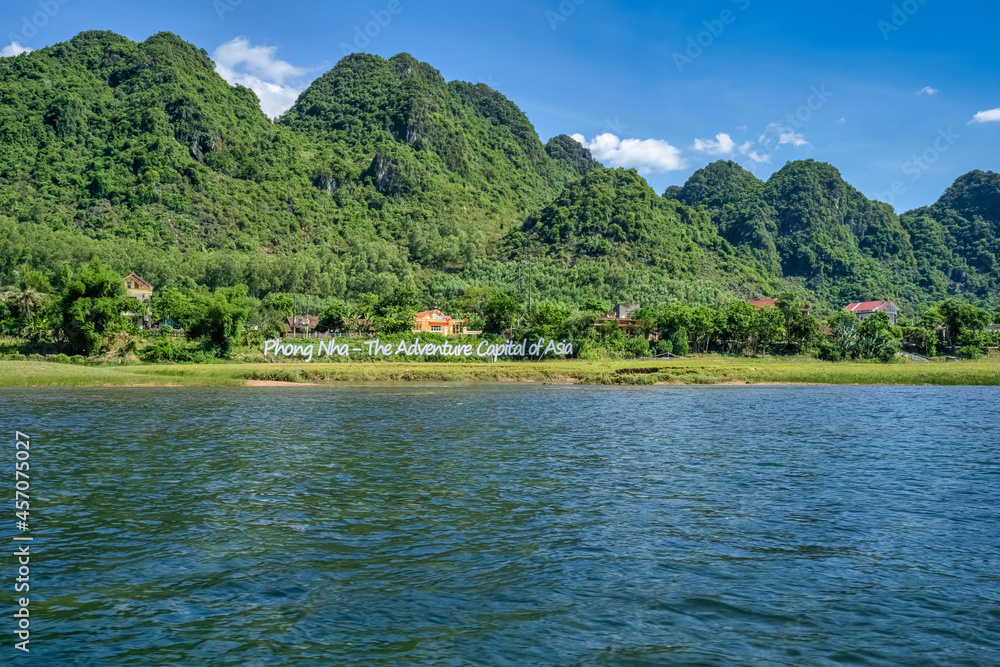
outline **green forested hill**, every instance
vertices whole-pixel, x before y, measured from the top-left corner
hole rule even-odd
[[[716,162],[693,174],[684,187],[671,189],[666,195],[692,206],[704,206],[717,223],[720,234],[736,248],[736,252],[760,261],[772,274],[800,284],[814,292],[822,302],[834,303],[890,297],[905,306],[915,306],[959,292],[992,303],[997,303],[996,278],[993,262],[997,251],[997,175],[974,172],[960,178],[936,205],[898,217],[888,204],[867,199],[843,180],[837,170],[828,164],[808,160],[788,163],[763,183],[734,162]]]
[[[278,124],[268,121],[251,90],[224,82],[205,52],[166,32],[138,44],[109,32],[88,32],[59,45],[0,61],[0,273],[9,279],[15,269],[27,266],[49,270],[97,256],[123,271],[134,268],[158,285],[201,283],[213,288],[245,281],[256,294],[277,290],[346,295],[390,289],[401,282],[425,286],[432,271],[458,272],[531,211],[553,199],[563,184],[595,165],[587,152],[567,150],[568,137],[554,139],[547,151],[525,116],[502,95],[481,85],[446,83],[434,69],[403,54],[387,61],[375,56],[351,56],[314,84]]]
[[[710,164],[661,198],[635,171],[604,169],[581,144],[562,134],[543,144],[527,117],[505,96],[483,84],[445,81],[436,69],[404,53],[389,59],[363,54],[350,55],[313,83],[286,114],[273,123],[262,113],[253,91],[224,82],[206,52],[167,32],[136,43],[110,32],[86,32],[63,44],[0,60],[0,278],[7,285],[31,268],[56,275],[96,257],[123,273],[135,270],[156,285],[214,289],[245,282],[256,297],[275,290],[346,299],[407,287],[430,303],[456,298],[472,287],[491,286],[566,303],[589,299],[648,301],[678,297],[707,303],[724,292],[762,297],[792,286],[831,308],[849,299],[891,298],[912,307],[954,292],[997,304],[998,174],[975,172],[962,176],[937,204],[898,217],[888,205],[865,199],[832,166],[811,161],[789,163],[764,183],[731,161]]]
[[[901,222],[911,238],[917,263],[920,269],[920,286],[923,291],[939,297],[953,293],[988,299],[995,303],[1000,302],[1000,174],[975,170],[958,178],[935,204],[909,212],[901,216]]]

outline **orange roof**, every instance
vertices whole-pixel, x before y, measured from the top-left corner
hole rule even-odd
[[[754,308],[759,309],[763,307],[775,306],[778,300],[777,298],[769,298],[765,299],[751,300],[746,302],[754,307]]]
[[[416,319],[427,319],[451,321],[452,318],[444,314],[438,310],[432,310],[430,311],[423,311],[416,314]]]

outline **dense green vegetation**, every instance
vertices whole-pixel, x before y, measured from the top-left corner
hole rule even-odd
[[[695,173],[684,186],[667,194],[688,205],[704,207],[718,224],[719,233],[736,248],[740,255],[765,266],[771,274],[799,284],[815,293],[821,303],[839,304],[867,300],[874,294],[897,301],[905,307],[927,302],[914,283],[917,277],[916,264],[907,235],[890,205],[869,200],[843,181],[838,171],[829,164],[808,161],[791,162],[763,182],[733,162],[717,162]]]
[[[901,216],[901,222],[911,239],[919,272],[918,285],[924,293],[940,299],[949,293],[987,300],[996,305],[1000,291],[1000,174],[976,170],[959,177],[935,204],[909,212]]]
[[[686,331],[695,347],[759,353],[780,342],[809,348],[812,323],[746,311],[744,298],[792,293],[822,318],[852,300],[893,299],[911,319],[916,339],[934,329],[928,307],[950,297],[995,310],[1000,304],[996,259],[1000,250],[1000,175],[975,171],[960,178],[936,204],[901,216],[855,191],[831,165],[810,161],[789,163],[764,183],[733,162],[715,162],[660,197],[635,170],[605,169],[582,146],[564,134],[543,144],[527,117],[506,97],[482,84],[445,81],[436,69],[403,53],[388,60],[364,53],[348,56],[311,85],[281,120],[270,122],[251,90],[225,83],[204,51],[167,32],[139,44],[109,32],[86,32],[70,41],[0,61],[0,288],[3,328],[29,342],[57,341],[73,353],[128,352],[128,328],[108,276],[136,271],[156,286],[155,315],[183,327],[208,355],[224,355],[278,329],[291,313],[321,315],[326,327],[403,332],[415,310],[438,306],[489,332],[555,332],[615,353],[642,353],[640,338],[595,331],[592,321],[617,301],[641,303],[664,351],[683,350]],[[158,359],[196,354],[174,341],[161,341]],[[843,344],[841,357],[870,354]],[[977,349],[986,343],[970,332],[964,340]]]
[[[962,357],[979,358],[997,343],[998,333],[988,328],[995,314],[958,299],[949,299],[928,310],[920,321],[893,326],[883,312],[859,321],[854,313],[839,311],[828,320],[830,335],[820,335],[820,321],[809,312],[810,304],[794,292],[784,292],[774,305],[756,306],[733,297],[712,307],[675,300],[638,307],[625,322],[605,316],[611,305],[592,298],[579,307],[567,307],[547,299],[528,307],[495,287],[469,289],[447,304],[448,310],[482,332],[477,335],[491,343],[507,340],[564,341],[573,344],[569,353],[584,359],[617,359],[714,351],[753,356],[770,353],[814,353],[829,361],[868,359],[890,362],[902,348],[904,335],[913,348],[932,356],[939,344],[959,345]],[[257,357],[263,340],[281,336],[295,309],[295,297],[273,292],[262,299],[251,297],[243,284],[208,291],[167,288],[154,297],[153,314],[159,325],[155,331],[140,331],[137,326],[148,306],[126,296],[122,277],[96,259],[75,272],[62,271],[51,280],[38,271],[27,274],[16,289],[0,293],[0,334],[14,338],[13,355],[38,352],[95,359],[136,359],[152,362],[184,362]],[[367,292],[356,301],[316,300],[316,316],[298,327],[355,336],[377,336],[393,344],[411,336],[420,296],[414,290],[398,288],[386,296]],[[422,334],[425,342],[445,342],[441,334]],[[455,344],[479,343],[477,339],[460,337]],[[174,327],[181,327],[185,341],[173,336]]]

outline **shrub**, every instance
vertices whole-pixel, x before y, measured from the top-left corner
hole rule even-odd
[[[23,354],[19,353],[11,353],[13,354],[9,355],[8,359],[12,361],[21,361],[25,360],[25,356]]]
[[[645,357],[650,355],[650,350],[649,341],[645,338],[640,337],[638,338],[628,339],[626,346],[627,353],[631,356],[636,357]]]
[[[86,360],[86,357],[79,355],[74,355],[69,358],[71,363],[79,365],[85,364]]]
[[[840,346],[833,341],[825,337],[818,345],[817,354],[821,360],[834,362],[843,360],[843,354]]]
[[[142,351],[139,355],[140,359],[147,362],[185,362],[194,360],[192,351],[180,342],[176,341],[169,337],[161,337],[156,340],[154,344]]]
[[[32,354],[27,357],[28,360],[33,361],[45,361],[45,357],[43,355],[39,354]]]
[[[70,357],[65,354],[58,354],[51,358],[51,361],[62,364],[66,364],[70,363]]]
[[[956,353],[958,357],[969,360],[975,360],[983,357],[983,351],[979,347],[972,345],[968,345],[960,348]]]

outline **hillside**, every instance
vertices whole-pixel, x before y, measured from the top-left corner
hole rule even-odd
[[[959,294],[987,300],[996,303],[1000,302],[1000,182],[1000,174],[976,170],[962,176],[933,205],[905,213],[901,217],[902,224],[910,236],[920,271],[920,288],[938,298],[947,294]]]
[[[757,260],[774,275],[811,289],[823,302],[836,303],[873,298],[891,298],[904,305],[918,305],[928,300],[928,295],[918,287],[919,273],[910,237],[889,205],[868,199],[843,180],[839,172],[829,164],[808,160],[788,163],[764,183],[733,162],[716,162],[693,174],[685,186],[666,194],[692,206],[703,206],[717,223],[721,234],[743,256]]]
[[[375,56],[351,56],[314,83],[279,124],[269,122],[251,90],[224,82],[205,52],[166,32],[138,44],[110,32],[87,32],[67,42],[14,58],[0,58],[0,228],[4,243],[0,272],[7,276],[24,265],[50,270],[97,255],[122,270],[134,268],[158,285],[199,283],[215,287],[246,281],[258,295],[274,289],[343,295],[387,289],[400,282],[421,283],[429,270],[457,272],[533,209],[551,200],[564,183],[595,165],[587,152],[567,148],[568,136],[543,145],[527,118],[502,95],[481,85],[445,83],[436,70],[403,54],[387,61]]]
[[[891,298],[910,310],[952,293],[999,304],[996,263],[1000,247],[1000,175],[975,171],[960,178],[936,204],[901,215],[855,191],[832,165],[811,161],[791,162],[763,182],[732,161],[712,163],[660,197],[635,170],[607,169],[566,134],[543,143],[529,120],[512,101],[485,85],[445,80],[437,70],[405,53],[388,59],[366,54],[349,55],[305,89],[294,106],[274,123],[264,115],[252,90],[224,82],[206,52],[167,32],[137,43],[110,32],[85,32],[70,41],[0,61],[0,277],[8,284],[31,268],[59,276],[96,256],[124,274],[134,269],[158,287],[215,288],[245,283],[255,297],[278,291],[352,300],[364,293],[386,294],[402,286],[435,303],[456,298],[471,287],[495,286],[525,299],[528,293],[568,304],[589,299],[651,301],[679,298],[708,304],[726,292],[749,298],[796,288],[827,309],[853,299]]]

